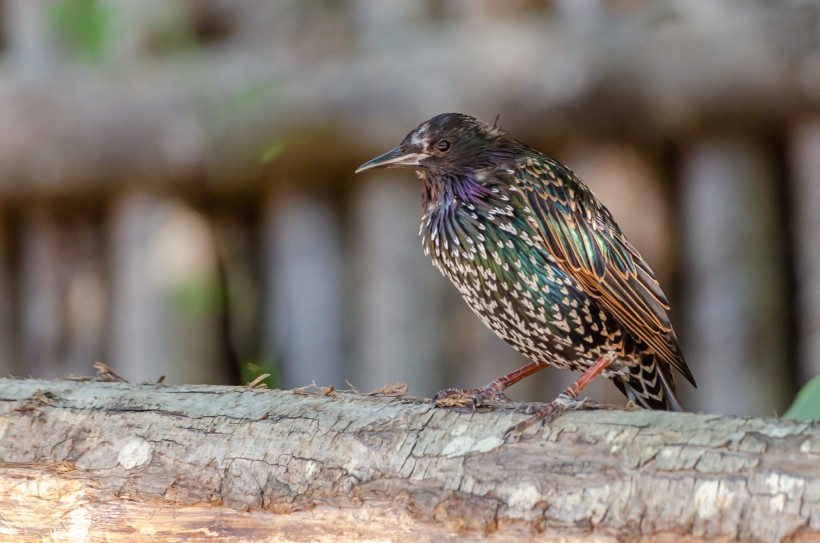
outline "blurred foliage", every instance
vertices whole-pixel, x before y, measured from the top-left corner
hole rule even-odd
[[[262,164],[266,165],[280,155],[285,149],[287,145],[284,140],[276,140],[265,147],[262,151],[260,158]]]
[[[793,403],[783,416],[787,418],[802,420],[820,420],[820,374],[806,384],[797,395]]]
[[[271,95],[276,91],[282,81],[278,77],[254,82],[238,90],[226,98],[215,107],[209,129],[210,134],[217,134],[221,131],[234,119],[242,115],[252,114],[259,108],[264,107],[264,101],[270,99]],[[259,153],[259,160],[264,167],[281,155],[290,143],[281,137],[267,143]]]
[[[178,0],[166,0],[165,5],[167,9],[162,12],[162,16],[155,20],[149,35],[145,37],[144,49],[150,53],[157,54],[179,51],[191,51],[200,52],[202,44],[195,31],[190,13],[185,7],[184,3]]]
[[[219,103],[213,112],[213,116],[209,130],[212,134],[217,134],[222,130],[233,120],[242,115],[251,114],[258,108],[264,107],[264,103],[277,89],[280,84],[280,78],[275,78],[255,82],[235,92]],[[268,164],[284,151],[288,143],[283,139],[277,139],[263,146],[259,154],[259,159],[263,166]]]
[[[279,388],[280,384],[280,378],[278,370],[278,365],[275,360],[266,360],[264,359],[257,362],[252,362],[241,364],[241,383],[250,383],[256,379],[261,375],[268,374],[270,376],[260,381],[260,384],[263,383],[270,389]]]
[[[281,83],[278,77],[259,81],[251,83],[235,92],[218,104],[214,112],[213,129],[216,130],[222,128],[223,124],[248,111],[254,106],[260,105],[261,102],[269,98]]]
[[[56,36],[67,45],[77,57],[95,64],[104,61],[114,47],[114,40],[118,38],[113,17],[124,14],[113,11],[115,5],[97,0],[59,0],[51,6],[51,25]],[[168,0],[160,16],[156,16],[141,46],[145,50],[155,53],[184,50],[202,52],[202,45],[194,30],[191,15],[180,0]],[[217,104],[208,101],[206,106],[212,113],[209,131],[212,135],[218,133],[231,121],[244,114],[252,114],[255,107],[263,107],[263,102],[268,99],[280,83],[279,77],[255,82],[239,90]],[[259,154],[261,164],[266,165],[282,153],[287,144],[282,140],[275,140],[264,147]],[[207,64],[204,57],[196,55],[188,59],[193,63]]]
[[[189,280],[176,286],[171,292],[170,299],[173,308],[183,313],[193,315],[212,314],[218,312],[222,306],[222,288],[218,280],[208,277]]]
[[[55,36],[67,45],[70,50],[79,58],[94,63],[99,63],[107,59],[116,44],[116,39],[122,39],[122,34],[118,29],[115,19],[119,17],[136,26],[140,25],[148,28],[140,37],[138,45],[143,51],[158,54],[181,50],[189,50],[197,47],[201,44],[194,30],[190,12],[186,8],[184,3],[178,0],[167,0],[162,6],[162,10],[150,14],[148,25],[143,21],[135,22],[130,19],[134,14],[117,10],[116,3],[93,0],[59,0],[50,7],[50,21]]]
[[[51,23],[56,35],[73,49],[78,56],[86,60],[96,62],[103,58],[111,41],[111,17],[110,4],[105,5],[97,0],[61,0],[51,5]]]

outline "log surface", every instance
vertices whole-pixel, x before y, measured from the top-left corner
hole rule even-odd
[[[502,431],[525,416],[508,410],[468,413],[432,408],[423,400],[336,392],[328,395],[231,387],[139,385],[120,383],[0,379],[0,541],[280,541],[433,541],[457,536],[461,540],[520,541],[552,537],[574,540],[820,540],[820,423],[637,411],[590,411],[565,414],[548,427],[532,429],[518,441],[503,442]]]

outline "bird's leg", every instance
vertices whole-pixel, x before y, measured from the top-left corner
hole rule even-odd
[[[578,396],[587,385],[613,362],[614,357],[602,356],[582,374],[580,378],[569,386],[552,402],[546,406],[535,411],[532,416],[507,429],[504,434],[505,438],[513,433],[519,433],[527,428],[540,421],[548,424],[568,410],[582,409],[592,404],[586,400],[577,400]]]
[[[493,402],[508,403],[512,401],[503,393],[505,389],[532,374],[546,367],[547,364],[540,362],[531,362],[523,367],[495,380],[480,388],[466,390],[451,388],[444,389],[435,394],[432,401],[434,406],[443,406],[443,407],[472,405],[474,407],[486,404],[487,401]]]

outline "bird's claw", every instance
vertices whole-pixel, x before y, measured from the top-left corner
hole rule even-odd
[[[502,391],[495,387],[487,387],[465,390],[461,389],[449,388],[441,390],[434,395],[432,399],[432,404],[436,407],[470,407],[474,410],[478,407],[512,403],[512,401]]]
[[[522,411],[531,416],[516,424],[510,427],[504,432],[503,436],[505,440],[511,435],[519,434],[531,426],[540,422],[544,425],[549,425],[556,419],[567,411],[602,408],[602,405],[586,398],[580,400],[565,393],[561,393],[555,400],[543,407],[535,408],[531,405],[527,405]]]

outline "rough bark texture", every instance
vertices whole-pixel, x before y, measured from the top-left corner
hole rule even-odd
[[[433,408],[420,400],[344,393],[318,394],[208,386],[170,386],[68,381],[4,380],[0,382],[0,512],[0,539],[7,541],[178,541],[194,539],[229,541],[293,540],[428,541],[457,536],[461,539],[526,540],[558,535],[567,540],[820,540],[820,423],[637,411],[572,412],[514,442],[503,443],[502,431],[523,416],[505,411],[466,413]]]

